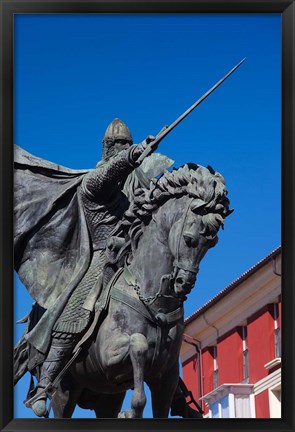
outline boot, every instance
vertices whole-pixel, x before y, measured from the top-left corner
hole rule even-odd
[[[33,404],[32,409],[36,416],[40,417],[44,417],[47,413],[46,405],[47,395],[47,391],[45,394],[44,390],[48,385],[52,384],[58,375],[64,367],[68,361],[75,344],[59,345],[54,345],[55,340],[53,338],[53,341],[46,359],[42,366],[40,379],[37,388],[36,394],[34,398],[38,397]],[[61,343],[60,339],[57,343]],[[40,395],[40,398],[37,396]]]

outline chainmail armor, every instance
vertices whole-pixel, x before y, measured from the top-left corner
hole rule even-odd
[[[84,177],[80,191],[83,206],[94,250],[103,249],[106,247],[106,241],[110,234],[129,206],[129,201],[122,191],[123,185],[127,177],[134,168],[129,159],[129,151],[123,150],[117,156],[106,162],[101,163],[96,169],[90,172]]]
[[[114,157],[109,161],[98,164],[96,169],[88,173],[84,178],[82,184],[82,189],[86,196],[88,196],[93,201],[99,203],[108,203],[114,199],[118,191],[120,191],[128,175],[132,172],[136,165],[135,164],[130,156],[134,148],[130,146],[130,149],[121,151],[118,155]]]
[[[93,252],[93,257],[88,270],[72,295],[55,325],[53,330],[56,332],[62,332],[74,334],[80,333],[85,330],[89,322],[91,314],[89,310],[83,308],[84,301],[98,279],[103,269],[105,261],[105,254],[103,250]]]
[[[91,201],[83,191],[81,191],[81,195],[83,204],[84,212],[86,218],[87,224],[92,242],[93,250],[105,249],[107,240],[110,234],[114,229],[128,207],[129,206],[129,202],[126,196],[120,191],[118,193],[116,198],[108,205],[100,205]]]

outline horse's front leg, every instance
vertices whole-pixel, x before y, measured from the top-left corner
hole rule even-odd
[[[144,389],[144,372],[147,353],[148,349],[148,345],[147,340],[145,336],[139,333],[136,333],[130,336],[130,357],[133,369],[134,390],[131,402],[131,411],[127,410],[119,414],[118,418],[142,418],[144,408],[146,404],[146,397]]]
[[[148,381],[148,384],[150,388],[152,397],[153,418],[167,418],[169,414],[170,409],[172,400],[178,384],[179,376],[179,366],[177,361],[172,368],[167,371],[160,379],[155,378]]]

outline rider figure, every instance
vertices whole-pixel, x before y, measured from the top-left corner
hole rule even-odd
[[[129,129],[122,121],[116,118],[107,128],[102,142],[103,146],[102,161],[97,164],[96,168],[85,175],[78,191],[82,204],[92,245],[91,261],[87,271],[81,281],[76,287],[53,328],[50,347],[42,367],[39,382],[37,386],[35,401],[32,406],[34,413],[40,417],[46,415],[46,396],[43,389],[52,383],[68,361],[75,346],[85,332],[93,315],[94,305],[100,293],[101,287],[101,275],[105,262],[105,252],[107,240],[109,235],[128,208],[129,201],[122,191],[125,182],[128,176],[138,165],[137,161],[147,146],[154,138],[150,136],[139,145],[134,145]],[[155,150],[156,146],[151,148],[151,151]]]

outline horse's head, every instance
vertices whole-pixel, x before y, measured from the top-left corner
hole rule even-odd
[[[225,217],[229,212],[224,205],[220,205],[218,210],[206,209],[205,203],[198,199],[189,199],[188,204],[181,218],[173,224],[169,234],[169,246],[174,258],[174,271],[173,275],[174,285],[174,291],[179,297],[183,297],[190,292],[194,285],[199,268],[200,262],[208,250],[214,246],[218,241],[217,233],[219,229],[223,224]]]
[[[194,285],[201,261],[208,249],[213,247],[218,241],[217,234],[225,219],[231,213],[224,180],[222,176],[210,167],[206,168],[193,164],[187,164],[182,167],[171,172],[165,172],[162,177],[151,182],[149,189],[141,189],[137,191],[133,204],[125,214],[123,225],[131,240],[132,256],[140,257],[136,262],[140,270],[137,276],[144,273],[148,280],[152,279],[156,273],[163,271],[166,275],[169,268],[174,267],[169,277],[173,284],[174,292],[179,298],[184,299]],[[161,255],[161,260],[150,251],[156,247]],[[143,247],[137,248],[142,237]],[[158,242],[156,246],[152,240],[153,235]],[[154,225],[150,226],[150,219],[154,219]],[[141,266],[148,263],[144,270]],[[150,248],[147,254],[146,247]],[[147,225],[150,229],[146,229]]]
[[[194,286],[199,268],[200,262],[208,250],[214,246],[218,241],[217,235],[219,228],[223,226],[225,218],[233,211],[229,209],[229,201],[226,196],[227,194],[223,177],[210,168],[195,166],[197,168],[188,170],[190,174],[187,190],[187,194],[176,200],[175,204],[180,209],[175,213],[182,215],[172,225],[169,233],[168,242],[170,250],[174,258],[173,282],[175,294],[181,298],[185,298]]]

